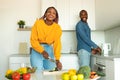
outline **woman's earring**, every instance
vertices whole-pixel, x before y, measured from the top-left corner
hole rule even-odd
[[[46,17],[43,19],[46,20]]]

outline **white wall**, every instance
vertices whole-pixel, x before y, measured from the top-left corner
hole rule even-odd
[[[30,31],[17,31],[18,26],[17,23],[18,20],[22,19],[26,21],[26,26],[30,26],[33,25],[33,24],[36,19],[36,18],[40,17],[40,4],[39,0],[7,0],[0,0],[0,79],[3,80],[4,80],[4,76],[6,71],[8,68],[8,61],[9,55],[14,54],[18,54],[19,43],[22,42],[27,42],[29,47],[30,45],[29,41]],[[62,51],[64,53],[68,53],[72,47],[73,52],[75,49],[76,51],[76,38],[74,30],[73,32],[63,32],[62,39],[62,46],[63,44]],[[92,32],[92,39],[98,44],[104,42],[104,32],[102,31],[94,31],[96,32]]]
[[[120,54],[120,27],[118,27],[105,31],[105,42],[111,43],[111,48],[112,46],[111,50],[112,48],[111,53],[112,54]]]
[[[70,51],[75,52],[76,52],[77,42],[76,44],[77,39],[76,41],[76,35],[75,31],[71,31],[73,32],[63,32],[62,39],[62,46],[63,44],[62,49],[62,53],[69,53]],[[92,31],[91,34],[91,38],[97,45],[101,46],[101,44],[105,42],[105,40],[104,31]]]
[[[18,32],[17,29],[18,28],[17,21],[21,19],[25,20],[27,26],[31,26],[34,22],[36,19],[37,18],[39,17],[40,13],[40,7],[39,3],[40,4],[39,0],[0,0],[0,80],[6,80],[4,79],[3,79],[5,72],[8,67],[8,56],[12,54],[18,53],[18,45],[20,41],[25,41],[29,42],[29,32]]]

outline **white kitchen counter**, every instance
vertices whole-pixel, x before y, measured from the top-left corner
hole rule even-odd
[[[115,54],[103,55],[94,55],[92,54],[93,57],[104,59],[113,60],[116,58],[120,58],[120,54]]]

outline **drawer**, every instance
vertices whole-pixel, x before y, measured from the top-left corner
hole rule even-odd
[[[9,59],[9,63],[30,63],[30,57],[10,57]]]
[[[9,64],[9,69],[16,70],[21,67],[22,67],[23,63],[11,63],[13,64]],[[30,63],[26,63],[23,65],[28,66],[30,67]]]
[[[79,60],[77,54],[63,54],[62,53],[61,58],[60,60],[63,66],[63,70],[67,70],[71,68],[77,69],[78,71],[79,67]]]
[[[96,59],[96,63],[98,64],[105,65],[105,59],[97,58]]]

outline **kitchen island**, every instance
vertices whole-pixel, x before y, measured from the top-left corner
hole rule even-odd
[[[65,70],[61,71],[58,71],[54,72],[44,71],[41,73],[37,73],[31,74],[31,79],[29,80],[62,80],[61,76],[62,74],[63,73],[67,71]],[[98,76],[97,78],[93,79],[83,79],[86,80],[97,80],[101,77]]]

